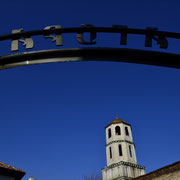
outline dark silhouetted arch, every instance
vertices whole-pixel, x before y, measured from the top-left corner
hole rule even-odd
[[[119,147],[119,156],[123,156],[122,149],[122,145],[120,143],[118,147]]]
[[[132,157],[132,153],[131,146],[129,144],[129,149],[130,157]]]
[[[126,136],[129,136],[129,131],[127,126],[126,125],[125,130]]]
[[[88,48],[84,48],[64,49],[46,50],[27,52],[16,54],[1,56],[0,57],[0,69],[12,68],[13,67],[29,65],[47,63],[58,62],[91,61],[107,61],[122,62],[142,64],[162,66],[176,68],[180,68],[180,55],[178,54],[167,53],[161,52],[149,51],[132,49],[120,48],[100,48],[96,47],[92,48],[90,47]]]
[[[115,130],[116,135],[121,135],[121,130],[119,126],[117,126],[116,125]]]
[[[112,158],[112,151],[111,147],[109,147],[110,157],[111,160]]]
[[[108,132],[108,138],[112,137],[111,136],[111,129],[109,127]]]

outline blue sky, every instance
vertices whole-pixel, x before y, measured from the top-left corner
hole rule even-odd
[[[62,179],[73,180],[80,180],[86,175],[101,174],[101,170],[106,165],[105,152],[105,126],[117,115],[132,125],[134,141],[136,146],[138,164],[145,166],[148,172],[179,160],[180,146],[179,142],[180,110],[180,80],[180,70],[162,67],[112,62],[73,62],[69,63],[57,63],[15,68],[0,71],[1,93],[0,109],[1,119],[0,134],[1,138],[0,161],[13,165],[26,171],[25,179],[32,175],[38,180]],[[49,25],[59,24],[63,27],[78,27],[82,24],[93,24],[97,26],[110,26],[114,24],[127,25],[132,28],[158,27],[162,31],[180,32],[179,15],[180,1],[141,1],[107,1],[95,0],[87,1],[77,0],[61,1],[53,0],[49,2],[41,1],[20,1],[1,1],[1,27],[0,34],[8,34],[14,29],[23,28],[27,31],[41,29]],[[169,50],[160,50],[156,45],[151,49],[143,47],[143,41],[141,37],[129,36],[127,48],[134,48],[179,53],[180,44],[178,40],[170,40]],[[114,47],[121,47],[115,40],[103,35],[95,46]],[[65,35],[63,47],[80,47],[73,35]],[[10,54],[10,42],[4,43],[0,44],[2,54]],[[35,46],[34,50],[49,48],[48,43],[44,44],[39,40],[39,46]]]

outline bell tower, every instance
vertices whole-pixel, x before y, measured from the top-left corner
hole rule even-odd
[[[116,119],[112,121],[111,122],[107,127],[106,125],[106,153],[107,165],[108,166],[103,169],[102,170],[102,174],[103,180],[128,180],[135,177],[146,174],[145,173],[145,167],[144,167],[137,165],[137,161],[136,157],[135,146],[133,141],[131,125],[127,123],[123,120],[116,117]]]

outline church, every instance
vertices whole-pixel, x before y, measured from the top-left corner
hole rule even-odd
[[[145,167],[138,165],[137,162],[135,147],[133,140],[132,134],[132,130],[131,125],[127,123],[123,120],[116,117],[116,119],[110,122],[110,124],[106,126],[105,130],[106,132],[106,153],[107,167],[105,167],[102,171],[102,179],[105,180],[128,180],[145,174]]]
[[[148,173],[149,174],[145,174],[145,167],[138,165],[136,156],[135,145],[133,141],[131,125],[127,123],[123,120],[116,117],[116,119],[110,122],[110,124],[105,127],[106,137],[106,155],[107,165],[106,167],[102,169],[102,180],[180,180],[180,161],[174,163]]]
[[[180,161],[174,163],[169,165],[153,171],[145,175],[145,167],[137,164],[137,160],[136,156],[135,145],[133,141],[131,125],[127,123],[121,119],[117,118],[109,123],[105,128],[106,136],[106,154],[107,166],[102,169],[102,180],[180,180]],[[26,173],[23,171],[7,164],[0,162],[0,180],[21,180]],[[33,180],[33,177],[30,177],[29,180]]]

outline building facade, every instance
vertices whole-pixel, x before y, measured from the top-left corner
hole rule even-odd
[[[128,180],[145,174],[145,167],[138,165],[136,155],[135,148],[133,140],[132,133],[131,125],[127,123],[124,120],[117,118],[114,120],[105,128],[106,132],[106,153],[107,167],[105,167],[102,171],[102,176],[103,180]]]

